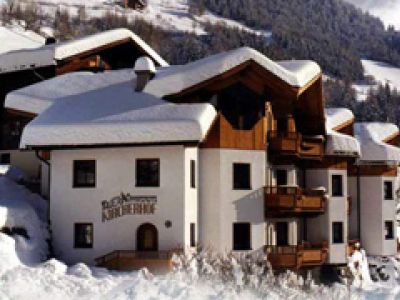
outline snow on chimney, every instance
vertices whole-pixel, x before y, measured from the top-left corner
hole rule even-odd
[[[154,76],[156,72],[156,69],[153,61],[148,57],[144,56],[137,59],[134,68],[134,70],[137,76],[136,80],[135,91],[140,92],[138,91],[143,91],[143,90],[147,84]]]

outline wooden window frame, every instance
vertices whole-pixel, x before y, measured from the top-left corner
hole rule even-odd
[[[136,159],[135,168],[135,186],[141,188],[153,188],[160,187],[160,178],[161,168],[160,159],[158,158],[138,158]],[[155,161],[157,162],[158,169],[157,170],[157,182],[151,183],[144,183],[140,182],[139,177],[140,177],[139,170],[139,163],[146,161],[148,162]]]
[[[233,190],[252,190],[252,184],[251,167],[251,163],[239,162],[234,162],[232,165],[232,171],[233,186]],[[234,168],[241,165],[242,166],[248,166],[248,173],[249,171],[248,178],[248,185],[244,186],[239,186],[237,185],[238,181],[234,179],[236,179],[236,171],[235,173],[236,168]]]
[[[96,187],[97,179],[97,161],[93,159],[81,159],[79,160],[74,160],[73,163],[73,188],[94,188]],[[78,176],[77,172],[78,168],[77,164],[80,163],[84,163],[82,162],[86,163],[91,162],[89,163],[94,163],[94,182],[92,183],[80,183],[77,178]],[[84,176],[87,177],[87,175]]]
[[[94,228],[93,223],[74,223],[74,248],[77,249],[89,249],[93,248],[94,240],[93,241],[94,233]],[[91,227],[91,231],[90,233],[91,235],[90,240],[91,238],[91,243],[89,244],[79,244],[77,240],[77,230],[79,226],[89,226]]]

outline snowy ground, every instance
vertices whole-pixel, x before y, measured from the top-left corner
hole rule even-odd
[[[29,239],[16,235],[10,236],[0,232],[0,299],[92,299],[213,299],[336,299],[398,299],[400,295],[398,277],[399,260],[392,258],[385,260],[378,258],[372,258],[372,263],[378,266],[376,273],[380,281],[351,287],[341,284],[335,284],[329,287],[316,285],[309,279],[303,279],[290,272],[276,276],[263,267],[252,265],[252,275],[247,275],[241,262],[230,259],[231,274],[222,276],[220,270],[226,270],[226,265],[219,269],[212,265],[203,257],[199,268],[194,260],[181,261],[174,273],[162,276],[154,276],[145,271],[126,273],[117,273],[98,268],[90,268],[83,264],[68,266],[54,259],[43,262],[47,253],[46,240],[48,236],[47,225],[47,202],[14,181],[24,177],[19,171],[8,167],[2,167],[0,174],[0,228],[5,226],[9,228],[26,227]],[[390,274],[390,279],[386,280],[385,274]],[[385,269],[378,268],[383,265],[387,265]],[[204,275],[199,277],[199,272]]]
[[[71,13],[76,14],[79,8],[84,6],[89,17],[102,16],[105,12],[110,11],[125,15],[130,19],[141,18],[146,20],[157,26],[161,27],[167,30],[194,32],[198,34],[205,34],[203,23],[208,22],[213,23],[224,22],[227,26],[241,29],[264,37],[268,40],[271,36],[271,31],[255,30],[235,21],[220,17],[212,13],[207,11],[201,17],[195,17],[188,13],[188,0],[148,0],[148,7],[142,11],[137,11],[130,9],[125,9],[121,6],[122,0],[90,0],[83,2],[80,0],[32,0],[38,3],[44,11],[53,15],[58,7],[69,10]],[[30,0],[19,0],[22,2],[30,2]]]

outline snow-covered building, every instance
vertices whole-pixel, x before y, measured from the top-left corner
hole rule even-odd
[[[353,208],[350,217],[350,234],[351,238],[359,239],[362,245],[370,255],[393,255],[397,254],[396,213],[397,200],[399,193],[399,177],[400,149],[397,145],[400,132],[396,125],[387,123],[356,123],[354,128],[356,138],[360,141],[362,154],[356,165],[351,168],[349,180],[349,191],[353,201]]]
[[[50,214],[54,252],[57,257],[69,263],[80,261],[112,267],[121,266],[132,267],[154,263],[154,258],[166,258],[172,250],[193,248],[198,245],[221,252],[265,251],[272,265],[277,268],[315,267],[324,264],[346,264],[349,235],[349,171],[361,154],[360,141],[353,137],[354,115],[345,109],[324,110],[322,91],[322,71],[313,61],[273,61],[253,49],[241,48],[208,57],[182,66],[158,66],[148,57],[139,58],[132,69],[93,74],[72,73],[16,91],[7,97],[6,107],[39,115],[25,127],[20,143],[22,149],[36,152],[49,170],[43,189],[49,188]],[[61,79],[78,83],[72,90],[51,91]]]
[[[0,54],[0,117],[0,164],[10,163],[17,166],[33,177],[38,176],[38,162],[32,152],[17,152],[19,142],[23,127],[40,112],[39,107],[35,109],[11,105],[5,109],[5,98],[8,93],[10,98],[14,97],[13,91],[27,87],[16,93],[20,99],[29,94],[33,101],[33,106],[44,99],[58,98],[111,84],[113,78],[108,78],[93,85],[90,80],[85,81],[86,87],[81,84],[76,76],[74,82],[67,76],[60,78],[57,85],[46,89],[46,80],[58,76],[76,71],[95,72],[133,67],[136,60],[143,55],[148,56],[156,66],[164,67],[168,65],[154,50],[135,34],[125,29],[116,29],[61,43],[52,43],[48,38],[46,45],[30,42],[25,45]],[[7,34],[6,41],[9,46],[15,38]],[[36,83],[40,83],[31,90],[29,86]],[[6,29],[1,29],[0,36],[3,35]],[[89,76],[87,72],[81,76]],[[39,101],[33,100],[35,96]]]

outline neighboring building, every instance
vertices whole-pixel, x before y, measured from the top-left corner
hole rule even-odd
[[[55,93],[46,98],[41,89],[50,90],[61,77],[15,92],[7,99],[6,106],[39,115],[25,127],[20,144],[21,149],[34,151],[40,156],[46,153],[50,171],[50,217],[55,255],[68,263],[83,261],[90,264],[98,263],[108,267],[152,265],[155,258],[166,257],[169,250],[190,249],[199,245],[222,252],[265,251],[274,268],[316,267],[325,263],[342,265],[346,263],[349,237],[349,224],[351,180],[348,176],[361,154],[359,141],[353,136],[354,117],[350,111],[343,109],[323,110],[322,71],[316,63],[309,61],[292,61],[274,62],[251,48],[241,48],[205,58],[182,66],[156,67],[150,58],[139,58],[133,70],[111,71],[103,74],[83,75],[76,73],[66,75],[72,81],[81,80],[82,85],[91,80],[96,88],[59,95]],[[113,84],[101,84],[108,77]]]
[[[97,72],[107,70],[133,67],[136,59],[144,55],[150,57],[156,65],[161,67],[169,65],[161,57],[142,40],[130,31],[125,29],[116,29],[61,43],[55,43],[32,49],[21,49],[0,54],[0,154],[2,158],[0,163],[10,163],[22,169],[32,177],[38,177],[38,161],[32,152],[17,152],[20,136],[25,125],[35,117],[38,111],[19,107],[9,107],[5,111],[4,106],[5,96],[13,97],[12,91],[64,74],[76,71],[84,71]],[[70,95],[77,91],[84,91],[84,87],[75,82],[73,86],[65,86],[70,82],[59,80],[58,85],[49,91],[45,89],[41,91],[37,90],[32,94],[47,97],[46,93],[60,97]],[[85,89],[91,90],[90,80]],[[26,93],[31,94],[28,86]]]
[[[397,147],[400,134],[398,127],[394,124],[382,123],[357,123],[355,126],[355,134],[361,145],[362,155],[357,164],[352,167],[350,174],[350,191],[353,201],[353,206],[352,213],[350,217],[350,232],[351,238],[356,238],[360,240],[362,245],[370,255],[393,255],[397,254],[396,214],[397,200],[399,193],[399,176],[400,148]]]

